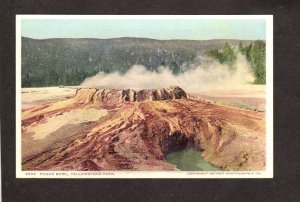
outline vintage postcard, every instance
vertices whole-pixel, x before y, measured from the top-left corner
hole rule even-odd
[[[16,178],[273,178],[273,16],[269,15],[202,16],[198,15],[131,15],[16,15]]]

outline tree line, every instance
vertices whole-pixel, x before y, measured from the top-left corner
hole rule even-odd
[[[67,85],[78,85],[83,82],[85,78],[92,76],[101,71],[107,73],[115,72],[126,73],[133,65],[138,64],[144,65],[150,71],[158,71],[159,66],[167,66],[175,75],[185,71],[189,68],[189,64],[194,64],[198,62],[197,55],[209,50],[209,54],[220,62],[231,64],[236,60],[236,51],[232,47],[238,47],[240,41],[236,40],[228,40],[226,44],[224,40],[195,41],[175,40],[164,41],[143,39],[134,39],[129,38],[105,40],[91,39],[55,39],[37,40],[23,37],[21,54],[22,56],[22,87],[34,87]],[[256,57],[261,48],[256,49],[256,43],[249,45],[251,41],[243,41],[246,47],[241,47],[241,52],[253,61],[253,65],[257,72],[258,77],[262,77],[260,59]],[[259,79],[257,83],[262,82]]]
[[[224,64],[228,64],[232,69],[238,53],[244,54],[248,62],[250,62],[252,70],[254,74],[255,78],[254,84],[265,84],[266,82],[266,47],[265,42],[258,40],[254,42],[244,46],[241,41],[238,46],[237,51],[226,42],[223,48],[221,49],[215,49],[208,51],[207,50],[207,55],[217,60],[219,63]]]

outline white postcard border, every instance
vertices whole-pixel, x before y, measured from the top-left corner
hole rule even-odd
[[[273,178],[273,15],[16,15],[16,178]],[[153,19],[242,19],[262,19],[266,20],[266,170],[264,171],[22,171],[21,168],[21,20],[24,19],[140,19],[144,20]]]

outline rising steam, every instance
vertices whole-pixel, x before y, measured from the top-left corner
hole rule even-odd
[[[236,89],[240,87],[253,82],[255,78],[254,77],[249,64],[244,56],[240,55],[239,54],[232,68],[225,64],[221,64],[209,58],[201,56],[199,60],[202,64],[194,65],[189,65],[189,70],[186,71],[175,76],[170,69],[166,67],[159,67],[158,73],[147,70],[143,65],[135,65],[124,74],[118,72],[110,73],[99,72],[94,76],[85,79],[81,86],[88,87],[110,88],[119,89],[128,89],[126,88],[137,90],[142,89],[161,88],[171,86],[179,86],[188,92],[193,93],[216,89],[222,90],[229,89]]]

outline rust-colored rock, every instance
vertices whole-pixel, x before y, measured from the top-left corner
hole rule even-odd
[[[29,109],[22,112],[22,170],[176,170],[175,166],[166,162],[164,157],[170,152],[189,147],[194,147],[201,150],[204,158],[209,162],[226,170],[263,170],[265,166],[265,113],[212,104],[207,101],[189,98],[181,88],[176,87],[154,90],[140,90],[82,89],[77,90],[76,95],[72,98],[47,105]],[[67,124],[48,134],[37,136],[40,131],[59,120],[64,120],[64,117],[72,119],[72,123]],[[100,110],[108,110],[98,118],[92,117],[92,121],[81,112],[88,109],[95,114]],[[76,110],[81,110],[77,117],[71,117],[67,115]]]
[[[179,87],[175,86],[174,87],[158,89],[147,89],[136,91],[129,89],[124,90],[122,89],[104,89],[86,88],[78,89],[74,98],[80,103],[117,103],[125,101],[136,102],[142,102],[140,101],[150,100],[154,101],[163,100],[180,99],[187,98],[187,94]]]

